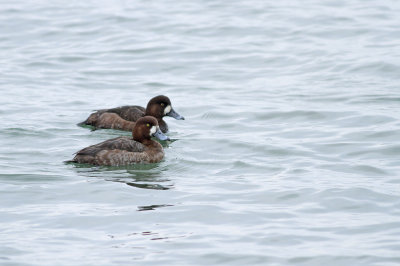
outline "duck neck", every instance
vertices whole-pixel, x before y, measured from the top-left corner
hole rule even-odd
[[[155,141],[151,139],[145,139],[140,142],[144,145],[146,149],[150,149],[154,151],[158,151],[163,149],[162,148],[161,144],[156,141]]]
[[[158,123],[160,128],[163,133],[167,133],[168,131],[168,126],[165,121],[161,118],[159,120],[158,118]]]
[[[163,114],[159,109],[158,109],[153,106],[147,106],[145,113],[145,116],[151,116],[155,117],[159,122],[161,118],[162,120]]]
[[[139,142],[142,143],[144,146],[149,147],[154,145],[155,141],[154,141],[151,139],[144,139]]]

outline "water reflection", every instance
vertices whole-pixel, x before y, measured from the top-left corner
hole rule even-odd
[[[171,189],[174,185],[167,185],[167,186],[156,183],[159,182],[164,182],[171,181],[167,179],[161,180],[148,180],[144,183],[142,180],[137,178],[131,179],[125,178],[127,179],[107,179],[105,180],[110,181],[124,183],[127,185],[138,188],[146,189],[163,190],[167,190]]]
[[[159,240],[177,238],[182,238],[188,236],[186,235],[180,235],[168,236],[164,236],[163,233],[161,233],[153,231],[144,231],[142,232],[137,232],[131,233],[127,235],[129,237],[134,236],[138,236],[151,237],[148,239],[153,240]],[[109,235],[110,238],[119,238],[122,236],[119,236]],[[193,233],[189,233],[190,236]],[[122,237],[124,237],[123,235]]]
[[[165,204],[159,204],[161,205],[156,205],[142,206],[138,206],[138,211],[144,211],[155,210],[156,208],[169,207],[173,206],[175,205]]]
[[[77,164],[73,163],[74,167],[71,169],[75,170],[78,175],[86,177],[92,177],[101,178],[105,180],[114,182],[123,183],[129,186],[145,189],[164,190],[168,190],[174,187],[169,182],[172,181],[164,177],[162,173],[165,169],[158,164],[141,164],[125,166],[115,167],[117,166],[108,167],[110,166],[95,166],[84,164]]]

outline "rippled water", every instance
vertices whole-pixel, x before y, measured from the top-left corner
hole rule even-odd
[[[400,265],[400,121],[400,2],[396,1],[223,1],[6,1],[0,3],[0,177],[0,265],[7,265],[219,265],[294,264],[299,265]],[[176,110],[186,117],[185,121],[168,120],[172,142],[165,146],[165,159],[159,164],[111,168],[68,165],[62,162],[72,158],[74,152],[86,146],[127,133],[110,130],[91,131],[77,126],[93,109],[126,105],[145,105],[150,98],[159,94],[169,95]]]

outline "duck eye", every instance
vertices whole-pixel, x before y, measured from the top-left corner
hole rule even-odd
[[[166,104],[162,103],[161,102],[161,106],[164,106]]]
[[[148,127],[150,127],[150,124],[148,123],[145,125]]]

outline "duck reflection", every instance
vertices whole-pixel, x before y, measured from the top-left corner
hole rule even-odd
[[[175,205],[165,204],[159,204],[161,205],[156,205],[142,206],[138,206],[138,211],[145,211],[154,210],[158,208],[166,207],[170,207]]]
[[[143,189],[166,190],[173,188],[173,184],[168,184],[171,180],[164,178],[162,173],[165,169],[158,164],[139,164],[120,167],[115,167],[100,166],[94,167],[90,165],[84,164],[74,164],[75,167],[72,169],[76,170],[79,175],[93,177],[102,178],[105,180],[114,182],[123,183],[130,186]]]
[[[111,181],[116,182],[125,183],[126,185],[138,188],[146,189],[163,190],[168,190],[172,188],[174,186],[170,185],[167,185],[167,186],[156,183],[157,182],[166,182],[171,180],[149,180],[145,181],[135,178],[134,181],[130,180],[127,180],[127,178],[125,179],[106,179],[107,181]],[[149,183],[152,182],[154,183]]]

